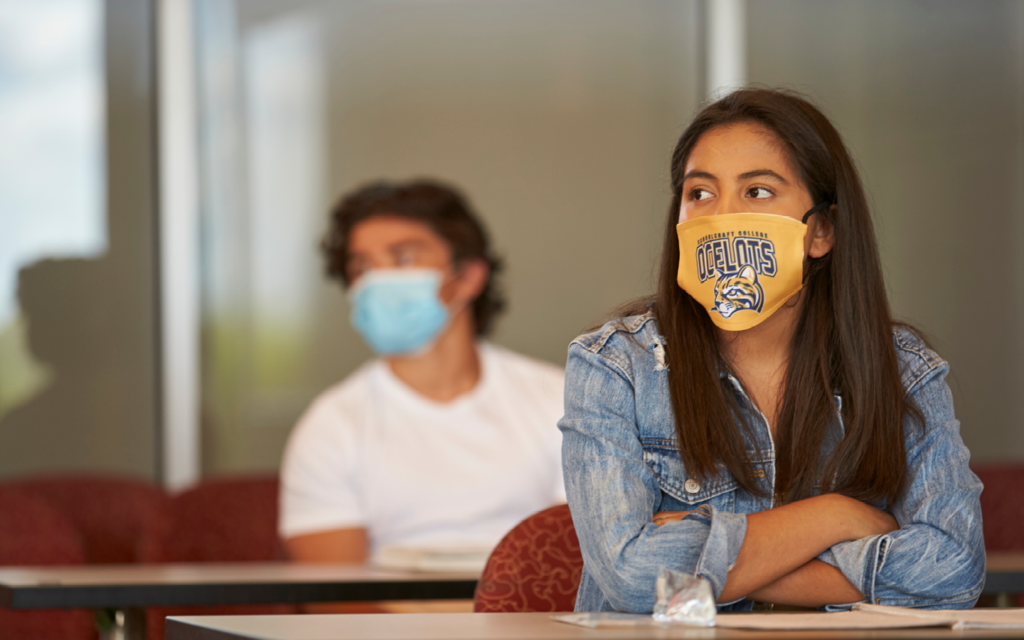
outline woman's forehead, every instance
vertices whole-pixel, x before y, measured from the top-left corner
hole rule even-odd
[[[702,134],[688,156],[684,173],[695,171],[710,173],[719,178],[732,178],[744,173],[764,169],[770,169],[780,174],[780,168],[793,175],[796,173],[783,144],[776,134],[756,123],[742,122],[733,124],[717,126]]]

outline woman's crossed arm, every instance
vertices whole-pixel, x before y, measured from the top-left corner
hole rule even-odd
[[[864,597],[839,570],[814,559],[821,553],[838,543],[891,532],[899,528],[891,515],[854,499],[836,494],[826,494],[756,513],[748,514],[746,534],[734,565],[730,569],[718,602],[726,603],[745,597],[770,602],[808,606],[861,601]],[[688,512],[658,512],[653,520],[660,525],[684,518]]]

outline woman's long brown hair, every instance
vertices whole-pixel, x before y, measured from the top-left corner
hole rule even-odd
[[[669,386],[681,456],[689,474],[702,479],[716,476],[721,464],[746,491],[764,495],[748,458],[743,432],[752,427],[735,419],[741,415],[735,396],[724,387],[719,373],[727,369],[719,350],[715,329],[706,311],[676,284],[680,256],[676,230],[681,201],[683,176],[688,157],[700,137],[711,128],[743,122],[760,125],[777,136],[816,204],[826,202],[836,206],[827,214],[834,227],[835,245],[826,256],[807,261],[804,284],[805,304],[795,332],[776,432],[776,498],[788,502],[823,492],[838,492],[866,502],[892,505],[903,492],[906,476],[904,417],[921,418],[903,390],[893,339],[893,327],[872,222],[863,188],[850,156],[839,135],[827,118],[806,100],[782,91],[750,89],[737,91],[704,108],[683,133],[673,153],[671,170],[672,196],[653,311],[665,340]],[[824,437],[836,414],[834,394],[840,395],[844,437],[827,458],[821,456]]]

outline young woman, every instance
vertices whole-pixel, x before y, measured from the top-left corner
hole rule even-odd
[[[867,202],[857,172],[835,128],[815,107],[799,97],[776,91],[743,89],[705,107],[682,135],[671,160],[672,195],[657,294],[619,319],[573,341],[567,362],[563,450],[566,488],[585,562],[576,610],[652,611],[656,573],[663,566],[709,579],[720,607],[751,608],[753,601],[817,607],[863,601],[913,607],[972,607],[982,589],[985,562],[979,499],[981,484],[970,470],[945,377],[949,367],[909,328],[892,321]]]

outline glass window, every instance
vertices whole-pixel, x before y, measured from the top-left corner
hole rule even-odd
[[[0,291],[0,475],[97,470],[155,476],[155,298],[153,212],[151,21],[150,4],[129,0],[7,0],[0,4]]]
[[[45,388],[50,371],[31,352],[26,343],[26,326],[17,298],[19,270],[43,259],[95,258],[107,249],[107,229],[105,211],[105,108],[102,17],[103,7],[101,0],[51,0],[46,2],[18,1],[6,2],[0,10],[0,141],[0,224],[4,231],[0,235],[0,381],[0,416]]]

